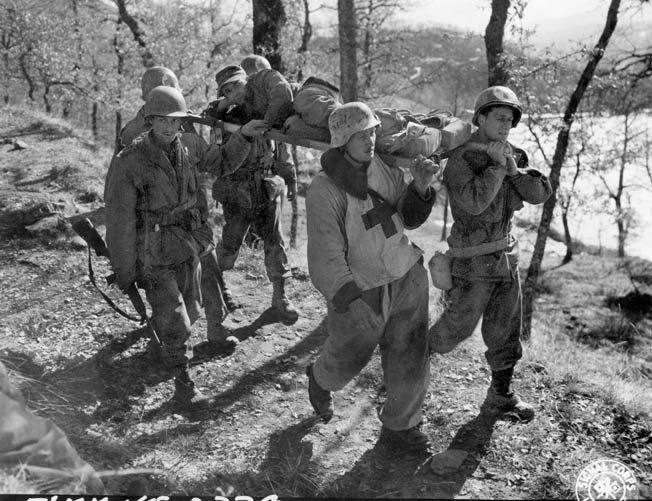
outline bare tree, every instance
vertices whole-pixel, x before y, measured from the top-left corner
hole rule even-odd
[[[358,98],[358,92],[357,53],[358,45],[357,41],[358,29],[354,0],[338,0],[338,14],[339,36],[340,58],[340,85],[341,95],[344,102],[356,101]]]
[[[120,19],[125,23],[132,33],[134,39],[142,50],[142,62],[144,67],[149,67],[154,65],[154,57],[146,41],[146,37],[137,20],[128,12],[126,2],[125,0],[114,0],[118,9]]]
[[[509,74],[505,64],[503,43],[505,27],[507,21],[510,4],[510,0],[492,0],[492,5],[490,19],[485,31],[485,40],[486,54],[488,66],[488,86],[501,85],[506,85],[509,80]]]
[[[541,269],[547,238],[557,200],[557,192],[559,185],[560,173],[568,148],[571,128],[580,104],[602,58],[617,25],[621,0],[611,0],[608,11],[605,25],[598,42],[591,53],[588,61],[567,104],[563,117],[563,126],[559,129],[550,175],[550,180],[552,187],[552,195],[544,204],[533,253],[528,269],[523,292],[523,315],[524,337],[529,338],[531,328],[534,305],[534,299],[536,295],[536,286]]]

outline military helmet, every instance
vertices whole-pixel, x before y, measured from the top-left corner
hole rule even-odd
[[[267,59],[260,55],[252,54],[244,57],[239,65],[243,68],[247,75],[250,75],[256,73],[261,70],[267,69],[271,69],[271,65]]]
[[[174,88],[166,86],[157,86],[148,94],[144,109],[144,113],[145,117],[156,116],[179,117],[187,117],[187,109],[185,100],[180,91]]]
[[[158,86],[167,86],[179,89],[178,79],[172,70],[162,66],[155,66],[147,69],[142,77],[141,82],[142,99],[146,100],[149,93],[153,89]]]
[[[475,102],[473,119],[472,123],[477,126],[478,124],[478,117],[482,111],[491,106],[506,106],[512,108],[514,112],[512,127],[516,127],[520,120],[522,115],[522,107],[520,102],[515,93],[509,88],[502,86],[492,86],[482,91],[478,96]]]
[[[328,124],[331,137],[330,147],[333,148],[344,146],[355,133],[380,125],[380,121],[367,104],[360,102],[349,102],[334,109],[331,113],[328,120]]]

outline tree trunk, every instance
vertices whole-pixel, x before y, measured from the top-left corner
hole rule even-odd
[[[96,141],[99,137],[98,122],[98,104],[95,100],[92,105],[91,120],[91,127],[93,136]]]
[[[503,46],[504,32],[511,0],[492,0],[491,16],[485,31],[485,44],[488,67],[488,86],[505,85],[509,82],[509,73],[505,65],[503,57]]]
[[[448,212],[449,200],[448,193],[444,189],[443,219],[442,231],[440,240],[445,241],[447,237]]]
[[[618,232],[618,243],[617,254],[619,258],[625,258],[625,244],[627,237],[627,230],[623,218],[621,196],[614,197],[616,209],[617,219],[616,223]]]
[[[252,0],[253,16],[253,49],[254,53],[263,55],[269,60],[271,67],[284,74],[285,71],[280,50],[280,39],[282,30],[287,21],[285,11],[282,0]]]
[[[561,212],[562,220],[564,231],[564,235],[566,248],[566,252],[564,257],[561,264],[567,264],[572,260],[573,254],[573,243],[572,238],[570,232],[568,221],[568,207],[564,207]]]
[[[297,235],[298,221],[299,217],[298,204],[298,193],[296,193],[294,198],[291,202],[292,214],[291,218],[290,233],[290,248],[296,248]],[[299,173],[300,168],[300,164],[296,145],[291,145],[291,153],[293,164],[294,162],[297,178]]]
[[[51,114],[52,110],[52,107],[49,99],[50,85],[49,83],[46,83],[44,87],[43,98],[46,113]]]
[[[124,52],[120,44],[120,39],[119,37],[122,18],[118,18],[116,25],[116,32],[113,39],[113,45],[114,51],[117,57],[117,65],[116,72],[118,76],[120,80],[124,72],[124,63],[125,61]],[[120,134],[122,127],[122,118],[121,109],[122,103],[121,101],[122,97],[121,86],[118,86],[117,95],[118,107],[116,111],[115,132],[115,145],[120,144]]]
[[[28,55],[27,53],[22,53],[19,58],[19,65],[22,73],[24,77],[28,84],[28,96],[31,101],[35,101],[34,95],[36,88],[35,84],[27,68],[26,59]]]
[[[301,44],[297,52],[302,55],[296,77],[298,82],[303,82],[303,69],[305,62],[305,55],[308,51],[308,47],[313,33],[312,25],[310,19],[310,13],[308,0],[303,0],[304,12],[304,20],[302,30]]]
[[[341,95],[343,102],[357,101],[358,97],[357,52],[357,31],[358,31],[354,0],[338,0],[339,47],[340,49],[340,85]]]
[[[530,335],[537,281],[540,273],[548,233],[557,199],[557,190],[559,185],[560,173],[568,146],[571,127],[577,111],[585,92],[595,73],[596,68],[603,56],[605,50],[616,27],[618,19],[618,11],[621,0],[611,0],[605,25],[597,45],[594,49],[586,66],[569,101],[563,117],[563,126],[559,131],[550,174],[550,180],[552,187],[552,195],[544,204],[541,219],[533,252],[528,269],[523,292],[523,336],[526,340]]]

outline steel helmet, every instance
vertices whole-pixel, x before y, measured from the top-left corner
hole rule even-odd
[[[248,76],[249,75],[256,73],[261,70],[267,69],[271,69],[271,65],[268,60],[264,57],[260,55],[251,54],[243,58],[240,64]]]
[[[162,66],[155,66],[147,69],[142,77],[141,82],[142,99],[146,100],[149,93],[153,89],[158,86],[167,86],[179,89],[178,79],[172,70]]]
[[[344,146],[355,133],[380,125],[380,121],[367,104],[360,102],[349,102],[335,108],[331,113],[328,120],[328,124],[331,137],[330,147],[333,148]]]
[[[482,91],[478,96],[475,102],[473,119],[472,123],[477,126],[479,114],[488,107],[497,105],[506,106],[512,108],[514,112],[512,127],[516,127],[520,120],[522,115],[522,109],[521,104],[516,95],[512,90],[504,86],[492,86]]]
[[[184,97],[178,89],[166,86],[157,86],[148,94],[144,109],[144,113],[145,117],[156,116],[179,117],[187,117],[187,109]]]

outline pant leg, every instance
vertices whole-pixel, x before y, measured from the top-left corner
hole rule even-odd
[[[445,294],[446,306],[443,313],[430,330],[430,341],[433,351],[442,354],[450,352],[460,343],[471,336],[486,308],[496,282],[476,281],[469,281],[453,276],[453,288]]]
[[[251,215],[251,209],[247,209],[230,203],[223,203],[223,211],[225,222],[222,231],[222,241],[217,255],[218,259],[218,264],[221,270],[229,270],[233,268],[239,254],[242,243],[251,223],[250,219]]]
[[[313,367],[313,373],[319,385],[323,388],[330,391],[337,391],[341,389],[358,374],[366,366],[381,338],[384,328],[378,330],[368,329],[360,330],[353,327],[351,315],[348,311],[343,313],[335,312],[329,301],[327,319],[328,337],[322,348],[321,352]],[[381,288],[363,292],[363,298],[376,312],[380,312],[380,296]]]
[[[257,216],[255,225],[264,243],[265,265],[269,280],[273,282],[278,280],[291,278],[291,271],[288,263],[288,259],[282,234],[282,201],[280,197],[272,201],[266,200],[260,207]]]
[[[387,398],[380,413],[380,419],[386,427],[396,430],[407,429],[417,425],[422,420],[422,405],[427,392],[430,374],[430,366],[428,328],[428,299],[429,285],[427,272],[422,264],[418,263],[402,278],[387,286],[389,297],[389,316],[384,333],[380,342],[380,346]]]
[[[192,350],[188,342],[191,330],[192,321],[187,310],[183,291],[188,288],[187,279],[183,276],[187,273],[185,265],[176,269],[172,268],[159,268],[153,271],[145,291],[147,300],[152,308],[152,320],[157,330],[162,346],[162,359],[166,366],[173,368],[187,366],[188,362],[192,357]]]
[[[520,281],[518,274],[514,280],[496,283],[482,320],[482,335],[487,349],[485,356],[492,370],[497,371],[513,367],[522,356],[522,346],[520,338],[522,327],[522,299]]]
[[[216,251],[212,251],[201,258],[201,285],[202,303],[204,307],[207,323],[207,330],[209,333],[222,323],[228,314],[228,310],[224,301],[222,291],[222,286],[223,280],[221,276],[222,272],[219,266]]]

